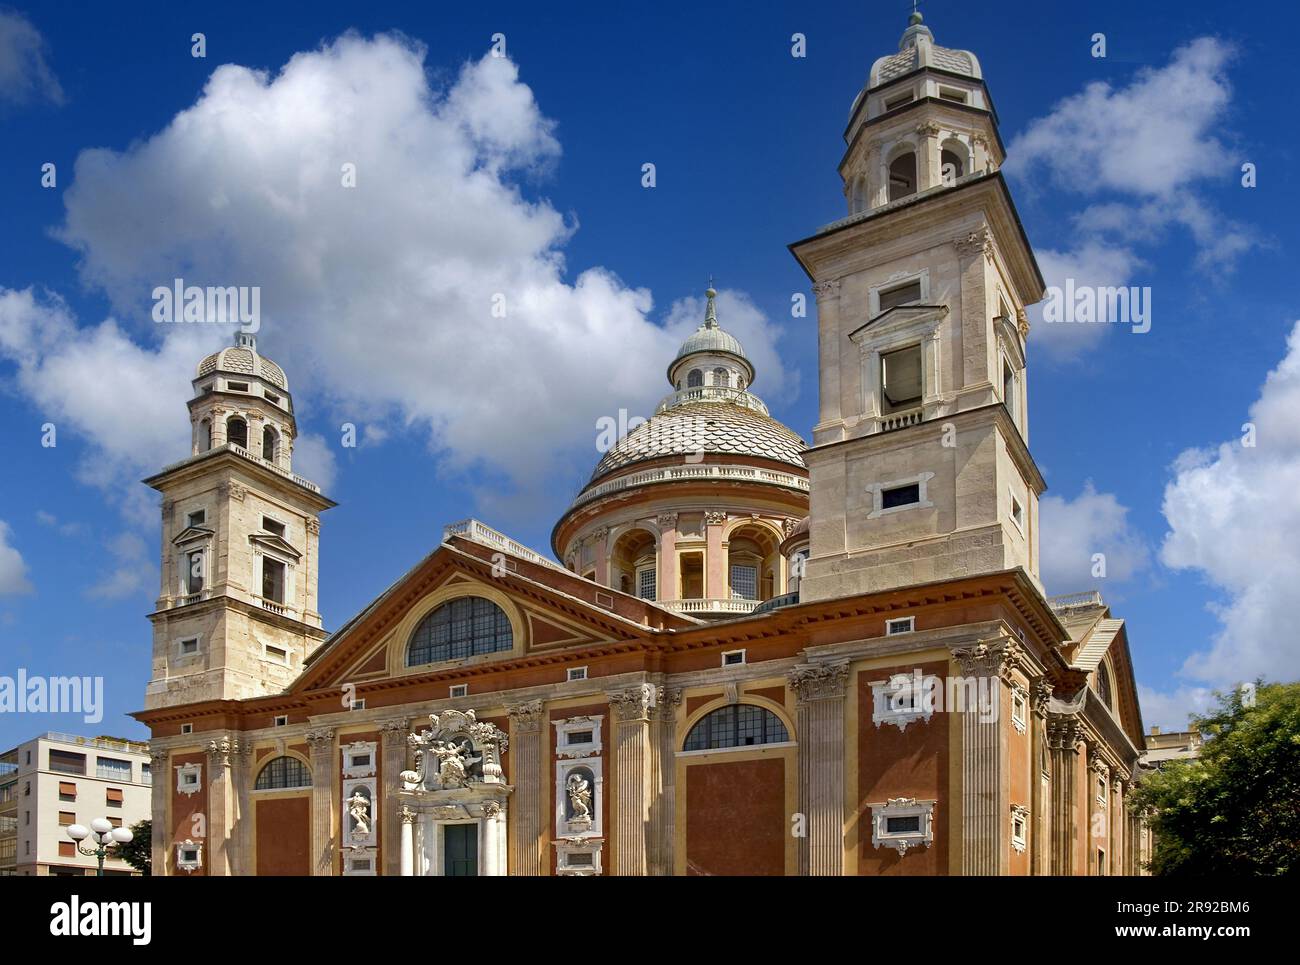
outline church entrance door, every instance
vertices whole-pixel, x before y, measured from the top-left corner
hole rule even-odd
[[[444,864],[443,875],[448,876],[477,876],[479,872],[478,865],[478,824],[447,824],[443,826],[444,839],[443,844]]]

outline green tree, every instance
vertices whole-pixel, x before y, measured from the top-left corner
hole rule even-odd
[[[133,837],[130,843],[113,845],[112,856],[120,858],[143,875],[151,875],[151,841],[152,823],[150,819],[145,819],[130,827]]]
[[[1151,869],[1157,875],[1203,876],[1210,875],[1286,875],[1300,873],[1300,683],[1268,684],[1256,683],[1254,698],[1243,703],[1243,692],[1217,693],[1218,709],[1206,716],[1192,717],[1204,740],[1199,759],[1170,761],[1139,784],[1130,798],[1129,806],[1147,812],[1156,837]]]

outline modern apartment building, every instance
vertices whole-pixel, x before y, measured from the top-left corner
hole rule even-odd
[[[81,854],[65,831],[72,823],[88,826],[93,819],[104,817],[115,826],[129,827],[150,816],[151,788],[150,758],[147,744],[104,736],[92,738],[50,732],[29,740],[0,755],[0,876],[61,875],[79,876],[96,873],[97,858]],[[135,874],[124,861],[111,857],[105,860],[105,874]]]

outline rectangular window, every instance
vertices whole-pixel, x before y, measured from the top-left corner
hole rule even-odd
[[[181,734],[184,735],[193,734],[193,725],[189,723],[182,723],[181,726]]]
[[[121,788],[106,788],[106,805],[112,807],[121,807],[124,802],[124,794]]]
[[[51,748],[49,752],[49,766],[50,770],[69,774],[86,775],[86,754],[64,751]]]
[[[1015,388],[1016,384],[1015,374],[1009,363],[1005,359],[1003,363],[1002,388],[1002,400],[1014,420],[1016,420],[1017,412]]]
[[[1097,876],[1107,876],[1106,861],[1106,854],[1104,849],[1099,848],[1097,852]]]
[[[915,833],[920,831],[920,817],[917,815],[909,815],[911,816],[886,817],[886,831],[891,834],[900,833]]]
[[[59,811],[59,826],[69,826],[76,823],[76,816],[74,812]]]
[[[274,535],[284,538],[286,533],[286,524],[263,515],[262,522],[262,526],[263,530]]]
[[[357,711],[364,710],[366,707],[366,702],[364,698],[354,698],[348,710]]]
[[[567,681],[578,681],[587,679],[587,667],[581,667],[579,668],[569,668],[567,671]]]
[[[576,744],[580,745],[593,743],[595,733],[591,730],[570,731],[566,736],[566,743],[571,745]]]
[[[278,727],[288,726],[288,715],[280,715],[275,717],[274,716],[273,726]]]
[[[141,763],[141,783],[145,785],[152,785],[152,780],[151,765],[147,763]]]
[[[920,344],[881,354],[881,391],[882,411],[886,414],[919,406],[922,398],[922,358]]]
[[[911,90],[903,93],[892,96],[885,101],[884,107],[886,111],[890,111],[910,103],[914,100],[914,96]]]
[[[286,568],[284,563],[264,556],[262,565],[263,569],[262,578],[262,599],[281,605],[285,602],[285,576]]]
[[[199,641],[197,637],[183,639],[179,641],[179,652],[181,656],[196,655],[199,651]]]
[[[897,306],[919,301],[922,294],[920,279],[879,292],[879,309],[881,313]]]
[[[76,846],[74,842],[68,841],[58,841],[58,856],[63,857],[72,858],[76,857]]]
[[[758,570],[754,565],[732,564],[730,568],[732,599],[758,600],[757,583]]]
[[[892,635],[913,632],[915,628],[915,618],[911,616],[886,620],[886,635]]]
[[[264,396],[266,399],[274,404],[279,405],[282,399],[277,395],[269,391],[264,391]]]
[[[881,509],[889,509],[919,503],[920,499],[920,491],[919,484],[914,483],[881,491]]]
[[[205,568],[204,563],[204,553],[201,549],[185,554],[184,559],[186,570],[184,577],[185,590],[187,595],[195,595],[202,592],[204,585]]]
[[[965,104],[967,100],[966,94],[962,91],[951,88],[940,87],[939,94],[940,99],[957,103]]]
[[[130,761],[99,756],[96,761],[96,776],[103,779],[131,782],[132,766]]]
[[[451,685],[449,696],[454,698],[467,696],[468,690],[468,685],[464,684],[458,685]]]
[[[1023,531],[1024,527],[1024,516],[1023,507],[1013,493],[1010,498],[1011,508],[1011,517],[1016,526]]]
[[[654,567],[644,567],[637,571],[637,594],[640,599],[652,601],[657,600],[657,575]]]
[[[206,521],[206,512],[203,508],[188,513],[186,523],[187,527],[193,527],[202,526]]]
[[[60,782],[58,788],[59,801],[75,802],[77,797],[77,791],[75,783],[71,782]]]
[[[243,382],[227,381],[227,387],[228,391],[241,392],[249,392],[249,383]]]
[[[266,658],[282,664],[288,664],[288,652],[282,648],[269,645],[265,645],[264,650]]]
[[[722,653],[722,661],[721,665],[724,667],[743,665],[746,663],[746,650],[738,650],[730,651]]]

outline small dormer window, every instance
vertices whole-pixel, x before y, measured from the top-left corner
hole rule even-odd
[[[200,509],[188,513],[186,519],[186,527],[192,527],[202,526],[206,520],[206,510]]]
[[[280,537],[284,538],[286,534],[286,524],[263,515],[262,522],[262,527],[264,531]]]
[[[249,383],[245,382],[227,381],[227,387],[228,391],[245,393],[249,391]]]
[[[274,393],[269,391],[264,391],[264,397],[269,401],[277,405],[281,404],[281,397]]]
[[[884,103],[884,109],[886,112],[894,110],[912,102],[915,98],[911,90],[889,96]]]
[[[951,102],[963,104],[967,103],[966,92],[952,88],[940,87],[939,92],[940,99]]]

